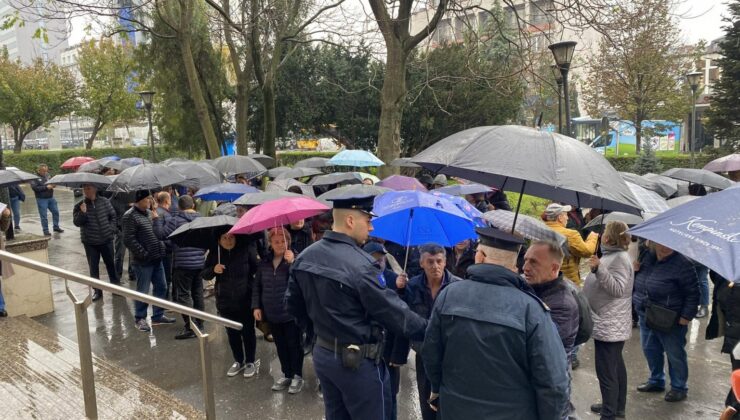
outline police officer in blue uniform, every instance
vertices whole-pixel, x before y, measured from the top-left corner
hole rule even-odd
[[[386,287],[386,281],[373,257],[360,248],[367,240],[372,227],[371,223],[373,199],[373,190],[364,193],[356,188],[346,195],[339,195],[332,199],[334,224],[332,230],[325,233],[322,239],[305,249],[293,263],[286,298],[289,312],[304,326],[312,326],[316,339],[313,354],[314,368],[322,386],[326,420],[351,419],[386,420],[392,418],[392,402],[388,371],[382,360],[385,331],[417,340],[423,339],[427,321],[412,312],[393,290]]]
[[[438,419],[545,419],[560,420],[568,401],[568,377],[565,353],[556,328],[549,315],[547,306],[535,296],[517,273],[516,262],[522,240],[508,233],[490,228],[477,228],[480,239],[476,254],[476,264],[467,268],[468,280],[453,282],[443,289],[436,298],[421,354],[433,390],[428,400],[438,411]]]

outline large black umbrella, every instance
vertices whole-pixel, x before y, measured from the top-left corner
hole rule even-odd
[[[275,178],[276,180],[287,179],[292,179],[312,176],[322,174],[320,170],[313,168],[302,168],[292,168],[279,174]]]
[[[234,205],[254,206],[262,204],[266,202],[272,201],[277,199],[289,197],[300,197],[303,195],[289,192],[285,191],[272,191],[258,194],[246,194],[241,197],[233,202]]]
[[[302,194],[314,198],[315,194],[312,187],[306,184],[301,182],[294,179],[280,179],[270,182],[265,188],[265,192],[278,191],[286,191],[292,187],[296,187],[300,189]]]
[[[190,222],[179,227],[169,235],[168,239],[178,246],[202,248],[203,249],[215,248],[221,235],[229,231],[234,224],[238,221],[238,218],[225,215],[219,215],[207,217],[199,217]]]
[[[10,169],[0,170],[0,186],[6,186],[21,183],[32,181],[40,178],[39,176],[26,172],[20,170]]]
[[[685,181],[667,177],[662,175],[651,173],[645,173],[642,177],[649,180],[654,182],[663,188],[669,190],[677,190],[671,197],[689,195],[688,187],[689,189],[689,183]]]
[[[397,158],[392,161],[391,160],[390,166],[398,167],[411,168],[420,168],[421,166],[412,162],[411,163],[411,158],[405,157],[401,158]]]
[[[242,174],[246,175],[247,178],[254,178],[266,172],[267,170],[264,165],[251,157],[238,155],[230,155],[217,158],[212,164],[222,173],[227,176]]]
[[[314,186],[318,186],[340,184],[360,184],[361,182],[354,173],[346,172],[337,172],[324,175],[318,176],[309,181],[308,185]]]
[[[433,172],[456,176],[504,190],[528,194],[582,207],[619,211],[639,214],[641,209],[632,193],[618,173],[605,158],[585,144],[569,137],[522,126],[487,126],[465,130],[441,140],[412,158],[411,161]]]
[[[261,164],[267,168],[271,168],[274,167],[275,163],[275,159],[267,155],[257,153],[253,153],[248,156],[255,160],[256,160],[261,163]]]
[[[326,201],[339,198],[344,199],[359,198],[379,195],[393,190],[389,188],[372,185],[358,184],[360,185],[348,185],[331,190],[317,197],[319,200]]]
[[[661,183],[648,179],[636,174],[627,172],[619,172],[623,179],[641,187],[659,194],[665,198],[669,197],[677,192],[678,188],[665,183]]]
[[[47,184],[51,184],[65,186],[71,188],[80,188],[86,184],[94,185],[96,187],[100,189],[104,189],[111,185],[112,181],[108,177],[98,174],[83,172],[77,172],[73,173],[56,175],[49,180],[48,180]]]
[[[696,184],[700,184],[705,186],[722,190],[734,185],[734,182],[717,174],[707,170],[702,169],[682,168],[672,168],[662,173],[662,175],[672,178],[681,180]]]
[[[313,157],[298,161],[294,165],[295,168],[321,168],[329,166],[327,162],[331,159],[322,157]]]
[[[270,178],[275,178],[281,174],[288,171],[294,169],[288,166],[280,166],[267,170],[266,175]]]
[[[146,190],[159,189],[171,185],[184,183],[186,177],[169,167],[159,164],[142,164],[126,169],[118,175],[108,189],[109,191],[118,192],[131,192],[139,190]]]
[[[173,161],[168,166],[187,178],[189,179],[185,181],[184,180],[183,185],[196,188],[202,188],[212,185],[219,184],[223,181],[223,177],[219,171],[211,165],[203,162],[183,161]]]
[[[78,167],[77,172],[96,172],[101,170],[107,166],[105,165],[112,162],[116,162],[116,160],[109,157],[103,157],[105,158],[98,159],[88,162],[84,163]]]

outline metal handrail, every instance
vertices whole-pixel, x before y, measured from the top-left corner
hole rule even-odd
[[[216,315],[198,310],[120,286],[109,283],[87,276],[83,275],[5,251],[0,250],[0,260],[6,261],[15,264],[29,268],[95,288],[110,292],[121,296],[171,310],[175,312],[230,328],[240,330],[243,328],[242,324]]]
[[[190,317],[190,326],[195,333],[200,344],[200,350],[204,399],[205,403],[205,413],[208,420],[215,419],[215,401],[213,393],[211,361],[210,352],[210,335],[201,331],[198,325],[194,320],[199,319],[230,328],[241,330],[243,325],[237,322],[136,291],[120,286],[104,282],[97,279],[43,263],[5,251],[0,250],[0,260],[65,279],[66,291],[74,305],[78,342],[78,349],[80,360],[80,373],[83,391],[86,418],[94,420],[98,418],[94,375],[87,309],[92,302],[91,287],[173,311]],[[84,299],[77,298],[66,282],[71,281],[88,286],[88,293]]]

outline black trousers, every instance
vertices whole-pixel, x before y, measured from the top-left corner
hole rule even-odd
[[[287,378],[292,378],[297,375],[302,378],[302,372],[304,357],[304,353],[301,341],[301,330],[293,320],[285,323],[269,323],[270,330],[273,336],[283,374]]]
[[[419,353],[416,353],[415,361],[416,365],[416,376],[419,398],[420,408],[423,420],[435,420],[437,417],[437,413],[430,406],[428,402],[432,389],[431,384],[427,377],[422,358]]]
[[[200,270],[189,270],[174,268],[172,275],[172,297],[174,302],[200,310],[204,310],[203,283],[200,274]],[[186,329],[190,329],[189,316],[182,315]],[[198,324],[202,326],[202,321],[198,320]]]
[[[100,245],[94,245],[83,243],[88,263],[90,276],[100,280],[99,264],[102,256],[109,278],[109,282],[113,284],[120,284],[120,280],[115,270],[114,251],[113,242],[112,240]],[[99,291],[99,289],[94,290]]]
[[[740,410],[740,404],[733,391],[731,387],[726,398],[725,405],[726,407],[729,406]],[[730,354],[731,363],[732,367],[732,371],[740,369],[740,361],[734,358],[732,354]]]
[[[124,258],[126,250],[125,245],[123,241],[123,235],[120,229],[116,231],[115,238],[115,262],[116,272],[120,281],[121,277],[122,279],[123,273]],[[130,264],[130,253],[129,256],[128,275],[130,280],[135,280],[135,275],[133,269],[132,264]]]
[[[595,364],[596,372],[602,396],[602,400],[601,419],[608,420],[614,419],[617,412],[623,412],[626,406],[627,384],[627,373],[622,353],[625,342],[605,342],[594,339],[595,349]]]
[[[250,305],[244,303],[244,307],[238,310],[219,310],[220,316],[243,324],[243,329],[240,331],[226,327],[226,330],[229,343],[235,361],[241,363],[254,363],[256,351],[256,337],[254,325],[255,323]]]

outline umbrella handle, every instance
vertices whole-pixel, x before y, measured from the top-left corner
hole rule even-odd
[[[221,265],[220,256],[220,244],[218,244],[217,247],[217,264]]]
[[[600,246],[601,246],[602,235],[604,230],[604,218],[605,216],[603,212],[603,198],[600,199],[601,204],[600,213],[601,211],[600,227],[597,240],[597,245],[595,255],[597,255],[597,257],[601,258],[603,254],[602,254]]]
[[[515,228],[518,217],[518,215],[521,209],[521,204],[523,196],[523,193],[525,189],[527,181],[525,179],[522,184],[522,186],[520,190],[520,194],[518,199],[517,208],[512,225],[511,234],[515,234]]]
[[[409,221],[407,233],[406,250],[404,265],[403,269],[405,274],[406,270],[409,256],[410,247],[409,247],[411,232],[412,225],[413,223],[413,218],[414,210],[413,207],[410,211]]]

